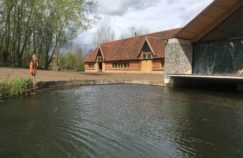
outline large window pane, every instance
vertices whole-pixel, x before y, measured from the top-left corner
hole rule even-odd
[[[237,74],[237,72],[243,68],[243,40],[235,40],[227,41],[229,40],[225,41],[220,41],[203,43],[199,43],[194,45],[194,50],[193,65],[194,63],[193,72],[195,74],[206,74],[210,75],[215,74]]]

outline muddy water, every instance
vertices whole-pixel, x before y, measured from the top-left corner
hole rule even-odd
[[[10,157],[23,158],[66,158],[70,157],[83,158],[146,158],[177,157],[181,158],[194,157],[216,158],[233,157],[243,157],[243,95],[239,94],[178,89],[172,89],[148,86],[130,85],[107,85],[105,86],[86,86],[75,89],[53,92],[43,93],[33,97],[20,97],[12,98],[0,104],[0,157],[6,158]]]

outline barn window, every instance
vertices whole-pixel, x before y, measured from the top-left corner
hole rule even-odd
[[[112,66],[114,68],[129,68],[129,63],[127,62],[116,62],[118,63],[113,63]]]
[[[146,52],[143,52],[143,59],[146,59]]]
[[[94,63],[91,63],[89,64],[88,65],[89,68],[94,68]]]
[[[146,41],[142,49],[142,57],[141,55],[142,59],[151,59],[152,57],[151,51],[152,52],[147,42]]]
[[[151,59],[152,57],[151,52],[145,52],[141,53],[143,54],[143,59]]]

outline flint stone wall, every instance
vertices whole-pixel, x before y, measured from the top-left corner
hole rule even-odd
[[[173,82],[170,77],[167,76],[170,74],[192,74],[192,57],[193,49],[192,45],[190,41],[179,39],[174,39],[169,39],[166,44],[165,51],[165,63],[164,72],[165,70],[164,77],[164,82],[167,84],[173,84]]]

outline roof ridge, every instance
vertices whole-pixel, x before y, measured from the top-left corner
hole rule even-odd
[[[159,39],[161,38],[152,36],[146,36],[148,38],[152,38],[160,40]]]
[[[104,47],[112,47],[110,45],[100,44],[100,48],[101,46]]]
[[[166,30],[155,32],[150,33],[137,36],[130,37],[122,39],[115,40],[107,42],[101,43],[102,44],[108,44],[122,41],[131,39],[136,38],[148,36],[150,36],[150,37],[156,34],[161,33],[172,31],[175,31],[183,28],[180,27],[178,28],[177,28]]]
[[[175,34],[182,28],[178,28],[176,29],[166,30],[158,32],[151,33],[133,37],[102,43],[101,43],[97,46],[96,53],[99,48],[101,52],[102,51],[104,58],[106,61],[113,60],[128,60],[137,59],[137,55],[139,54],[141,49],[142,49],[144,42],[147,42],[151,50],[157,57],[161,57],[161,59],[164,55],[163,45],[162,44],[160,48],[156,45],[167,39],[174,38]],[[95,61],[95,53],[85,60],[88,61]]]

